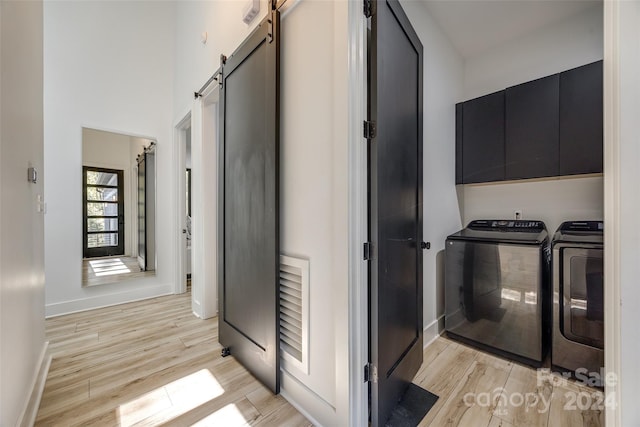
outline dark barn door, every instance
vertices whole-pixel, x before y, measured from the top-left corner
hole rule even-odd
[[[278,294],[279,284],[278,150],[279,32],[279,14],[274,10],[226,61],[221,70],[220,101],[220,155],[219,159],[220,197],[219,295],[219,341],[225,348],[222,355],[231,354],[255,376],[275,393],[279,392],[279,358]]]
[[[373,426],[383,426],[422,363],[422,159],[422,46],[399,3],[391,0],[375,0],[373,4],[369,58],[369,115],[375,126],[375,135],[371,138],[369,154],[370,216],[370,239],[373,247],[370,268],[370,362],[378,377],[370,382],[371,402],[371,421]]]

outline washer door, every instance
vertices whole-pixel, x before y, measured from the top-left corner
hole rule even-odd
[[[603,307],[604,294],[603,283],[603,249],[573,248],[563,248],[561,261],[562,283],[560,293],[561,331],[567,339],[600,348],[604,348]]]

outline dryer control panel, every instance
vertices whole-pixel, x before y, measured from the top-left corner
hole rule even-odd
[[[604,228],[604,223],[601,221],[566,221],[568,222],[563,222],[559,228],[559,230],[564,231],[597,232],[603,232]]]

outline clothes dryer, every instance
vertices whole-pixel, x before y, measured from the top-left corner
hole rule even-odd
[[[563,223],[556,232],[552,241],[553,263],[553,318],[551,364],[553,368],[591,376],[589,373],[601,374],[600,370],[604,364],[604,326],[603,225],[603,221],[569,221]]]

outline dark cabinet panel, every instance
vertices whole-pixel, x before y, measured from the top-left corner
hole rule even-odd
[[[457,103],[456,106],[456,151],[455,155],[456,161],[456,173],[455,184],[463,184],[463,165],[462,161],[463,157],[462,153],[463,147],[463,122],[462,117],[463,107],[463,103]]]
[[[505,154],[506,160],[505,175],[506,179],[517,179],[553,176],[558,174],[559,109],[559,78],[557,74],[505,89],[506,117],[505,124],[506,146]]]
[[[462,112],[462,183],[473,183],[504,180],[505,174],[505,143],[504,120],[505,102],[504,91],[501,91],[471,100],[463,103]]]
[[[566,175],[590,173],[601,173],[603,169],[603,76],[602,61],[593,63],[564,72],[560,74],[560,147],[559,151],[560,163],[559,175]]]

